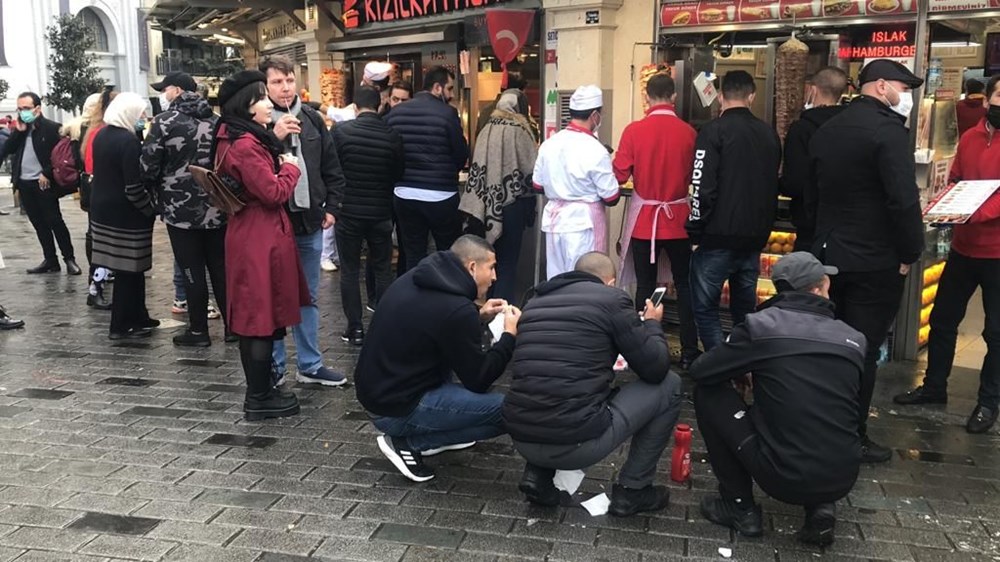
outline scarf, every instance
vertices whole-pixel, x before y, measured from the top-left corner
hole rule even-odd
[[[255,122],[230,115],[223,115],[217,122],[212,134],[213,141],[210,156],[210,161],[214,169],[220,128],[223,123],[227,126],[227,137],[231,142],[236,140],[245,134],[249,134],[257,139],[268,151],[272,157],[274,169],[277,170],[279,165],[278,156],[284,152],[282,144],[272,132]]]
[[[462,193],[459,210],[467,214],[473,220],[482,223],[485,229],[485,238],[492,244],[502,235],[502,214],[504,207],[512,203],[520,196],[531,193],[532,182],[531,178],[537,154],[537,147],[534,141],[530,125],[524,116],[510,111],[496,110],[478,136],[467,182]]]
[[[295,211],[304,211],[311,208],[311,201],[306,163],[302,155],[300,135],[288,135],[285,140],[285,145],[296,158],[300,174],[293,196],[289,202],[290,210]],[[272,123],[275,123],[285,115],[291,115],[302,121],[305,116],[300,117],[302,105],[300,99],[296,95],[294,104],[287,108],[282,108],[275,104],[272,110],[273,119]]]

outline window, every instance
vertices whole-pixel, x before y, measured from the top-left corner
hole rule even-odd
[[[89,29],[94,39],[94,43],[93,50],[100,52],[109,52],[109,42],[107,33],[103,22],[97,14],[90,8],[83,8],[78,15]]]

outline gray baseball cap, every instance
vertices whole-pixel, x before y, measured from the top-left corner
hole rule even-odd
[[[793,290],[799,290],[814,286],[820,282],[825,275],[836,275],[839,270],[835,267],[823,265],[812,253],[799,251],[788,254],[779,259],[773,267],[771,278],[773,282],[783,281],[789,284]]]

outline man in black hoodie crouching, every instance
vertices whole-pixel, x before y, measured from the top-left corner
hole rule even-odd
[[[431,480],[435,473],[423,463],[423,456],[469,447],[476,441],[495,437],[506,432],[501,416],[502,394],[486,392],[501,375],[512,356],[520,311],[500,299],[490,299],[479,309],[475,301],[482,301],[496,277],[496,253],[490,244],[478,236],[466,235],[459,238],[448,251],[439,251],[426,258],[391,285],[380,301],[363,344],[355,375],[357,397],[378,429],[386,433],[376,438],[380,449],[404,476],[416,482]],[[501,311],[504,315],[504,333],[493,347],[484,353],[482,343],[482,323],[489,323]]]
[[[763,534],[761,508],[754,503],[752,489],[754,480],[770,496],[782,502],[805,506],[806,521],[797,538],[806,543],[826,545],[833,541],[835,520],[834,502],[846,496],[856,481],[861,460],[861,439],[859,431],[860,388],[866,342],[862,334],[834,317],[834,305],[829,299],[830,276],[838,270],[824,266],[809,252],[796,252],[779,259],[771,274],[779,294],[766,302],[732,330],[729,340],[699,358],[689,373],[697,384],[694,399],[699,429],[705,441],[713,470],[719,481],[719,496],[707,497],[701,503],[702,516],[713,522],[734,529],[746,537]],[[745,389],[752,385],[753,406],[749,408],[735,386]]]

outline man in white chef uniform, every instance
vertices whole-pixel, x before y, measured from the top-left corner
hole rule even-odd
[[[533,173],[535,188],[543,191],[548,201],[543,212],[541,230],[546,233],[547,278],[572,270],[578,258],[589,252],[607,252],[607,206],[616,205],[620,197],[619,185],[614,175],[609,151],[596,135],[602,120],[601,112],[603,103],[602,91],[596,86],[588,85],[577,88],[569,102],[571,120],[566,128],[550,137],[540,146]]]

